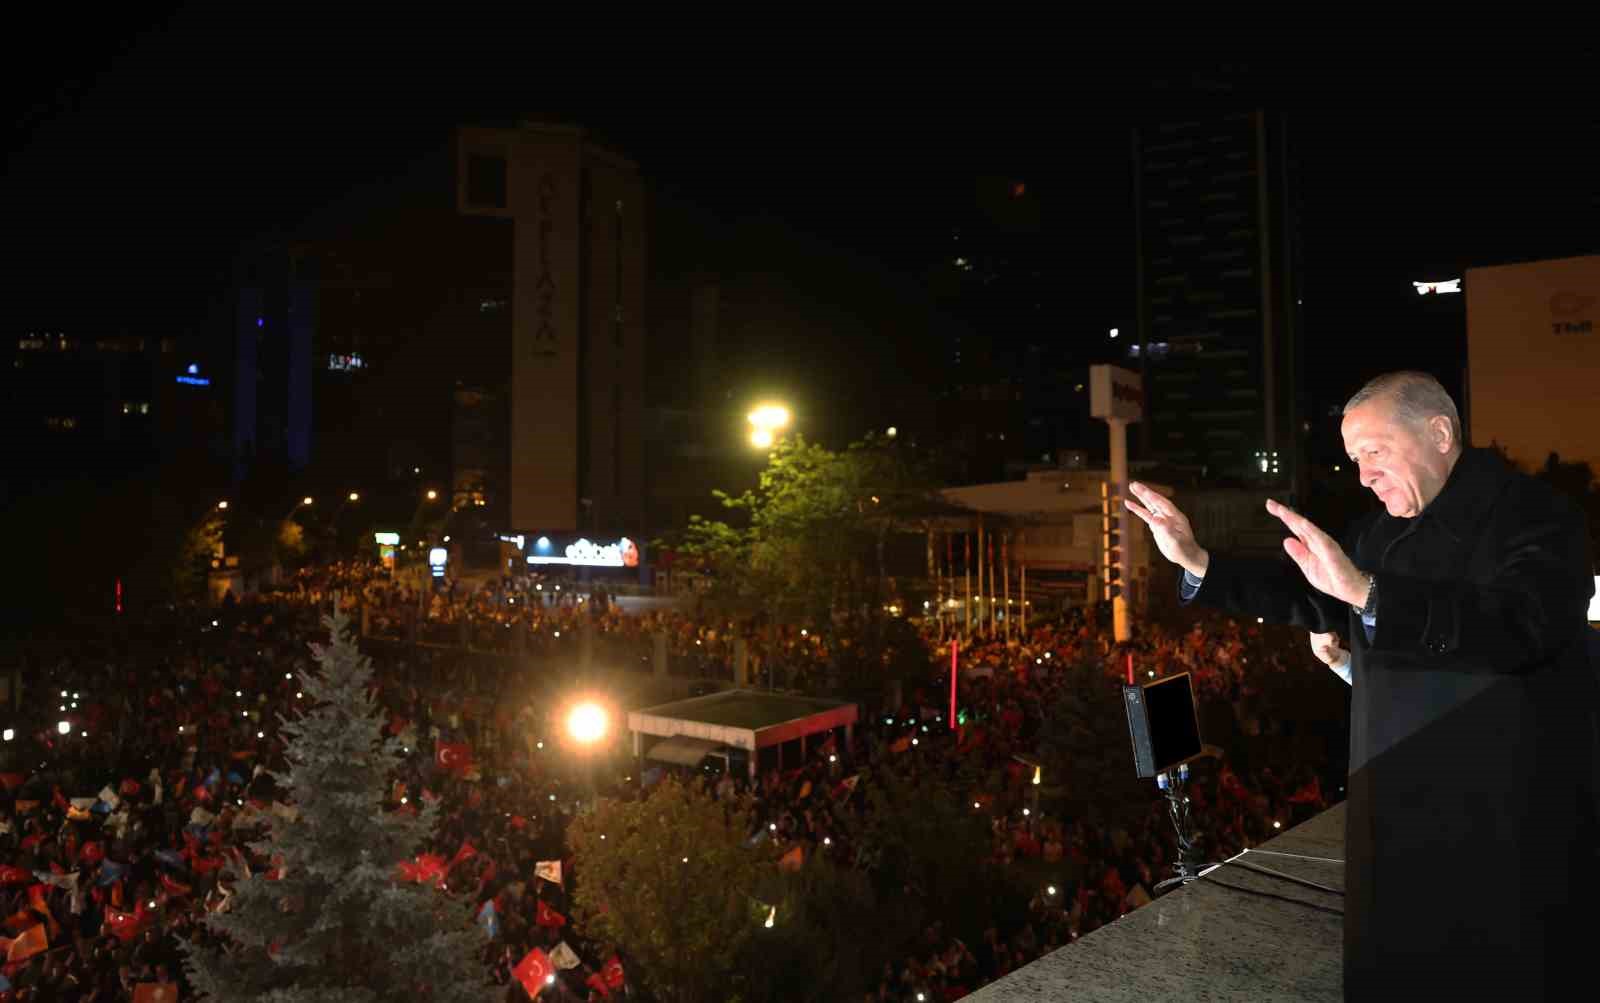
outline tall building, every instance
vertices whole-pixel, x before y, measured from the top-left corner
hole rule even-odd
[[[24,330],[9,332],[10,359],[0,376],[0,404],[11,432],[0,496],[78,476],[109,479],[166,464],[181,467],[189,477],[207,481],[212,465],[226,458],[226,415],[210,354],[193,339],[168,332],[137,334],[125,330],[89,333],[79,330]]]
[[[509,532],[557,536],[637,534],[643,500],[640,400],[643,380],[645,248],[643,189],[636,166],[570,127],[525,123],[511,128],[465,128],[388,182],[376,184],[255,248],[241,278],[238,300],[234,437],[242,477],[252,464],[273,463],[356,490],[378,491],[382,483],[431,492]]]
[[[986,483],[1021,476],[1030,468],[1058,464],[1066,454],[1086,450],[1105,455],[1103,427],[1088,416],[1088,366],[1113,359],[1116,342],[1107,344],[1106,330],[1117,322],[1097,312],[1102,308],[1084,293],[1072,247],[1052,231],[1042,188],[1021,178],[989,176],[978,179],[970,209],[956,220],[930,275],[939,306],[954,320],[944,344],[944,380],[939,399],[939,438],[955,461],[950,475],[962,483]]]
[[[1191,473],[1248,483],[1298,485],[1303,475],[1303,445],[1311,416],[1305,409],[1301,309],[1298,192],[1286,116],[1241,102],[1235,110],[1198,109],[1137,128],[1133,136],[1133,186],[1137,240],[1138,331],[1123,363],[1142,372],[1149,407],[1139,432],[1143,459]]]

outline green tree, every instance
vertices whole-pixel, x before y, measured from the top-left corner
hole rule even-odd
[[[223,541],[225,522],[223,514],[213,506],[208,506],[205,514],[192,524],[184,537],[172,570],[173,591],[176,597],[184,601],[200,601],[205,599],[211,562]]]
[[[973,794],[984,790],[988,781],[964,763],[960,773],[949,777],[931,770],[910,771],[884,762],[875,767],[856,795],[868,798],[867,826],[860,836],[879,897],[897,896],[920,907],[917,925],[942,919],[951,932],[974,944],[991,917],[1016,915],[1026,904],[1026,897],[999,868],[986,862],[992,842],[988,815],[972,810]]]
[[[230,912],[205,916],[206,927],[228,940],[220,952],[192,940],[183,946],[189,976],[203,999],[289,1003],[422,999],[484,1002],[491,994],[477,954],[484,941],[468,904],[423,885],[398,882],[395,868],[425,841],[436,825],[438,804],[427,802],[416,816],[385,811],[381,803],[402,754],[399,740],[380,735],[385,719],[370,693],[371,667],[349,634],[347,616],[324,617],[331,643],[313,647],[320,670],[303,673],[300,683],[312,708],[283,723],[288,769],[272,776],[289,791],[299,816],[293,822],[273,815],[267,837],[249,845],[284,868],[281,881],[241,875]]]
[[[760,880],[775,871],[771,848],[744,845],[751,818],[745,808],[719,804],[697,784],[666,778],[639,801],[600,800],[594,810],[574,821],[567,836],[578,863],[573,913],[580,928],[596,939],[619,943],[637,962],[639,977],[661,1003],[697,1003],[704,1000],[741,1000],[744,991],[728,970],[750,939],[763,931],[759,903],[753,894]]]
[[[920,551],[922,530],[932,516],[955,510],[937,496],[936,481],[925,459],[889,439],[868,438],[839,453],[794,436],[775,445],[755,487],[737,496],[713,491],[728,517],[725,521],[693,515],[676,548],[713,569],[717,583],[713,598],[729,611],[757,615],[769,621],[811,625],[834,654],[833,678],[847,681],[855,693],[870,702],[883,693],[884,682],[928,671],[928,652],[918,637],[884,609],[893,597],[888,577],[887,553],[892,544],[915,533]]]
[[[788,874],[775,870],[758,892],[762,925],[748,941],[735,969],[745,974],[748,1003],[821,1003],[858,998],[864,986],[875,983],[884,963],[903,956],[903,946],[917,933],[920,908],[900,896],[879,896],[868,874],[845,861],[834,860],[826,848],[809,856],[798,873]],[[765,918],[770,916],[774,925],[765,927]]]

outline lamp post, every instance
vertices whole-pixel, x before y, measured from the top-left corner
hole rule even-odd
[[[280,523],[289,521],[295,515],[297,511],[303,507],[310,508],[314,503],[314,497],[305,495],[302,499],[296,502],[280,521]]]
[[[767,403],[757,407],[746,416],[751,429],[749,439],[751,445],[758,449],[767,449],[772,447],[781,431],[789,426],[792,416],[789,408],[784,405],[775,403]],[[768,690],[775,689],[774,674],[775,667],[769,659],[768,666]],[[773,619],[769,605],[768,612],[769,623]]]

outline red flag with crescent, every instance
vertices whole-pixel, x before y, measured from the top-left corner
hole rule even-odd
[[[621,989],[625,984],[625,978],[624,969],[619,956],[614,954],[606,963],[602,971],[603,976],[607,986],[613,989]]]
[[[542,900],[538,900],[536,921],[537,925],[559,929],[567,923],[567,917],[552,909]]]
[[[534,948],[520,961],[513,971],[513,975],[521,984],[531,998],[536,998],[554,976],[554,966],[546,954],[538,948]]]
[[[472,749],[467,743],[442,743],[437,747],[436,756],[436,765],[442,769],[459,772],[468,769],[472,764]]]

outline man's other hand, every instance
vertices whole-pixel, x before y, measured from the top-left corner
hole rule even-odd
[[[1197,543],[1189,520],[1169,499],[1140,482],[1130,482],[1129,489],[1134,498],[1125,499],[1125,507],[1149,526],[1158,549],[1165,558],[1199,578],[1203,578],[1209,562],[1208,552]]]

